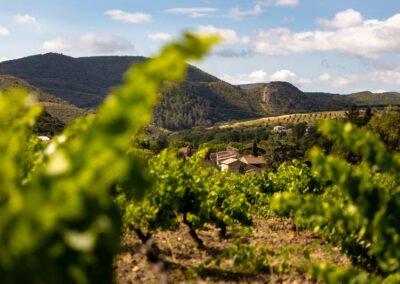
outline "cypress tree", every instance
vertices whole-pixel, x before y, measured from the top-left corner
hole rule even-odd
[[[254,157],[258,157],[258,148],[256,140],[255,139],[253,145],[252,149],[253,155]]]

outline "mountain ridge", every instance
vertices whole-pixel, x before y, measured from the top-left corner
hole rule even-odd
[[[37,87],[33,86],[24,80],[10,75],[0,75],[0,90],[15,88],[24,88],[30,93],[34,95],[38,101],[44,108],[47,113],[61,122],[66,125],[72,122],[78,117],[85,115],[89,113],[88,111],[77,107],[60,98],[54,96],[45,92]]]
[[[185,80],[179,83],[163,82],[160,91],[161,97],[153,112],[154,121],[157,126],[172,130],[186,129],[197,126],[208,127],[218,122],[222,122],[301,112],[327,111],[348,109],[351,105],[355,104],[363,106],[381,104],[400,104],[400,96],[391,93],[381,94],[357,94],[343,95],[318,92],[304,92],[287,82],[271,82],[246,89],[240,86],[232,85],[193,66],[189,65]],[[83,107],[95,108],[100,104],[113,87],[121,84],[126,71],[132,64],[144,62],[150,59],[139,56],[103,56],[74,58],[69,56],[53,53],[0,62],[0,74],[9,74],[24,79],[30,84],[71,104]]]
[[[125,73],[132,64],[145,62],[148,58],[140,56],[109,56],[79,57],[77,58],[56,53],[45,53],[47,54],[35,55],[14,60],[5,61],[0,63],[0,74],[8,74],[25,80],[32,85],[63,99],[79,107],[87,107],[92,108],[98,106],[108,94],[113,87],[121,84]],[[217,78],[204,72],[194,66],[189,66],[186,79],[190,81],[197,81],[199,80],[209,82],[217,81]]]

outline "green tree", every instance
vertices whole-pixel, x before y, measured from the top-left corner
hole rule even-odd
[[[252,153],[254,157],[258,157],[258,146],[256,140],[254,140],[252,148]]]
[[[359,125],[362,123],[362,120],[360,116],[360,112],[358,106],[353,104],[349,110],[345,112],[345,121],[351,122],[352,124]]]
[[[300,123],[298,123],[292,128],[293,130],[293,134],[297,140],[303,137],[305,133],[307,128],[307,124],[304,122]]]
[[[243,165],[244,164],[240,164],[238,172],[241,174],[245,174],[245,169]]]
[[[374,115],[372,112],[371,108],[369,107],[368,107],[364,114],[363,122],[363,126],[364,125],[368,124],[371,119]]]
[[[367,125],[367,128],[379,134],[380,138],[385,144],[389,152],[393,152],[400,149],[400,112],[394,110],[388,107],[381,116],[373,116]]]

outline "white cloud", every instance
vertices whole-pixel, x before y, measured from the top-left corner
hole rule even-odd
[[[352,27],[359,26],[363,24],[363,19],[362,15],[358,12],[352,9],[348,9],[348,10],[343,11],[336,14],[333,20],[325,19],[317,19],[317,24],[327,27],[338,28],[347,28]]]
[[[10,34],[9,30],[4,27],[0,26],[0,36],[6,36],[10,35]]]
[[[19,14],[14,16],[14,21],[20,24],[35,24],[37,22],[35,17],[31,16],[27,14],[23,15]]]
[[[199,26],[197,31],[195,32],[201,35],[216,35],[220,37],[221,37],[222,42],[226,44],[235,44],[240,43],[247,44],[250,40],[247,36],[242,37],[238,36],[235,30],[229,29],[223,29],[217,28],[212,25],[207,25],[209,26]]]
[[[375,93],[379,93],[378,94],[389,92],[387,90],[383,89],[378,89],[371,92]]]
[[[400,14],[397,14],[383,21],[375,20],[363,20],[362,25],[323,31],[319,30],[294,33],[286,28],[279,28],[267,30],[260,30],[257,37],[252,45],[253,51],[270,55],[287,55],[293,53],[298,53],[312,51],[341,52],[361,56],[367,58],[376,58],[383,53],[395,53],[400,54],[400,18]]]
[[[332,76],[328,73],[325,73],[321,74],[318,78],[319,80],[323,82],[327,82],[331,80],[332,78]]]
[[[275,2],[275,6],[287,6],[294,7],[298,5],[299,4],[299,0],[276,0]]]
[[[208,7],[198,7],[194,8],[174,8],[166,10],[164,11],[171,14],[178,14],[187,15],[190,17],[194,18],[207,17],[212,15],[210,14],[217,12],[218,10],[219,9]]]
[[[289,70],[279,70],[272,74],[268,74],[263,70],[258,70],[248,74],[242,74],[234,76],[228,75],[222,75],[222,79],[233,84],[239,84],[262,83],[266,83],[272,81],[284,81],[289,82],[296,85],[308,84],[312,82],[312,80],[304,78],[299,77],[298,75],[293,72]]]
[[[107,35],[86,34],[77,39],[58,37],[52,40],[45,41],[42,47],[44,51],[54,51],[58,52],[73,51],[91,53],[114,53],[118,51],[132,50],[133,46],[130,42],[125,39],[118,37],[119,36]]]
[[[9,59],[6,57],[0,57],[0,62],[6,61]]]
[[[159,41],[167,41],[172,39],[172,36],[168,33],[147,33],[148,38],[152,40]]]
[[[294,84],[307,84],[312,82],[310,81],[312,80],[299,77],[298,75],[293,72],[289,70],[280,70],[271,75],[270,81],[285,81],[290,82]]]
[[[400,67],[399,69],[388,71],[377,71],[361,74],[351,74],[343,76],[335,77],[328,73],[324,73],[314,78],[304,78],[289,70],[285,70],[285,69],[274,72],[276,73],[269,74],[263,70],[258,70],[248,74],[230,75],[226,74],[221,77],[224,80],[230,83],[235,84],[265,83],[273,81],[284,81],[289,82],[299,87],[303,85],[311,84],[324,85],[329,87],[338,88],[350,87],[362,83],[369,84],[373,82],[378,84],[396,86],[400,86]],[[382,93],[386,91],[384,88],[373,91],[375,93]]]
[[[109,16],[112,19],[116,21],[120,21],[130,23],[138,24],[152,21],[152,17],[150,14],[146,14],[142,12],[131,13],[125,12],[121,10],[110,10],[105,12],[105,15]]]
[[[369,83],[374,82],[383,84],[394,85],[400,85],[400,69],[395,70],[383,71],[376,71],[368,73],[360,74],[351,74],[333,78],[330,74],[324,75],[327,80],[322,80],[321,75],[318,79],[327,85],[333,87],[344,87],[349,86],[353,84],[360,83]]]
[[[238,84],[236,85],[243,84],[260,83],[267,82],[268,80],[268,74],[263,70],[258,70],[248,74],[241,74],[233,76],[231,75],[226,74],[222,76],[222,80],[223,80],[232,84]]]
[[[234,20],[241,20],[243,17],[248,16],[254,16],[259,15],[263,12],[262,8],[260,4],[256,4],[253,9],[243,11],[241,10],[237,7],[230,9],[230,10],[226,16],[226,17],[230,18]]]

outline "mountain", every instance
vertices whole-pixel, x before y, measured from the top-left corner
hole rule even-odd
[[[0,73],[9,74],[22,78],[31,84],[41,89],[73,104],[80,107],[95,107],[100,104],[113,87],[122,83],[123,74],[129,68],[132,63],[147,61],[146,57],[118,56],[94,57],[75,58],[53,53],[38,55],[0,63]],[[214,122],[236,119],[254,118],[259,116],[245,99],[242,90],[206,73],[195,67],[189,66],[185,80],[179,83],[164,82],[161,91],[161,99],[154,112],[154,120],[158,126],[173,130],[188,128],[195,126],[211,126]]]
[[[196,126],[207,127],[219,122],[253,119],[265,116],[293,113],[349,109],[351,105],[356,104],[360,106],[390,104],[400,104],[400,97],[392,93],[376,94],[365,92],[347,95],[311,92],[303,92],[288,82],[272,82],[265,84],[254,84],[235,86],[221,80],[193,66],[189,66],[185,80],[179,83],[163,82],[160,91],[161,97],[153,113],[155,125],[170,130],[177,130],[190,128]],[[113,87],[121,83],[124,73],[132,63],[145,62],[149,58],[129,56],[108,56],[75,58],[59,54],[51,53],[42,55],[37,55],[0,63],[0,74],[10,74],[25,80],[17,83],[23,85],[27,85],[38,93],[39,99],[46,108],[49,114],[67,123],[84,112],[80,107],[94,108],[100,104]]]
[[[303,92],[294,86],[287,82],[271,82],[259,87],[253,87],[244,91],[248,93],[248,98],[252,103],[253,108],[264,115],[275,114],[273,115],[301,112],[307,112],[349,109],[352,105],[357,105],[361,107],[374,106],[400,105],[400,97],[397,92],[373,93],[368,91],[344,95],[319,92]],[[251,84],[255,86],[258,84]]]
[[[400,105],[400,96],[395,93],[390,92],[382,93],[374,93],[367,91],[363,91],[365,92],[360,92],[347,95],[347,97],[351,99],[355,104],[360,105],[373,105],[377,106],[378,105]]]
[[[264,86],[267,83],[252,83],[250,84],[241,84],[236,86],[240,86],[239,87],[246,90],[255,88]]]
[[[61,99],[47,93],[36,87],[31,85],[26,81],[16,77],[8,75],[0,75],[0,90],[20,87],[25,89],[32,94],[35,95],[40,104],[44,107],[46,112],[51,116],[55,118],[61,122],[66,125],[72,122],[78,117],[83,116],[89,113],[88,111],[77,107]]]
[[[132,63],[145,62],[148,58],[133,56],[111,56],[89,57],[76,58],[54,53],[31,56],[15,60],[7,61],[0,63],[0,74],[8,74],[23,79],[46,92],[69,102],[79,107],[84,107],[93,108],[99,105],[114,86],[121,84],[123,75]],[[187,73],[186,80],[193,82],[212,82],[219,80],[197,68],[190,66]]]
[[[311,112],[329,110],[340,110],[348,108],[354,103],[342,95],[326,93],[321,93],[303,92],[291,84],[287,82],[276,81],[265,84],[261,87],[257,87],[246,90],[249,99],[252,103],[252,106],[258,110],[263,116],[272,115],[277,115],[304,112]]]
[[[352,100],[345,96],[344,95],[328,93],[318,92],[305,92],[305,96],[306,95],[310,98],[316,103],[317,109],[318,111],[329,110],[340,110],[350,108],[354,103]]]
[[[73,121],[78,117],[88,114],[88,111],[79,108],[66,102],[61,99],[46,93],[23,80],[9,75],[0,75],[0,91],[13,88],[24,88],[30,93],[36,96],[39,103],[44,107],[44,111],[38,120],[36,128],[34,130],[35,133],[39,134],[52,136],[61,133],[65,126]]]
[[[289,83],[285,82],[278,82],[271,82],[261,87],[251,89],[247,91],[251,98],[253,96],[252,103],[255,107],[258,107],[258,111],[260,111],[266,115],[274,114],[279,114],[293,112],[301,112],[310,109],[314,109],[314,103],[312,99],[307,96],[301,91],[297,88]]]
[[[44,92],[38,88],[31,85],[27,82],[26,81],[16,77],[9,75],[0,75],[0,90],[5,90],[15,88],[22,88],[35,95],[38,100],[38,101],[42,102],[63,103],[64,103],[61,99],[49,94],[48,94]]]
[[[164,82],[161,91],[162,96],[160,101],[154,111],[154,122],[158,126],[172,130],[176,130],[190,128],[196,126],[210,126],[217,122],[233,120],[254,118],[261,117],[257,111],[246,98],[246,94],[239,88],[231,85],[223,81],[209,82],[191,82],[185,81],[180,83],[176,83]]]

